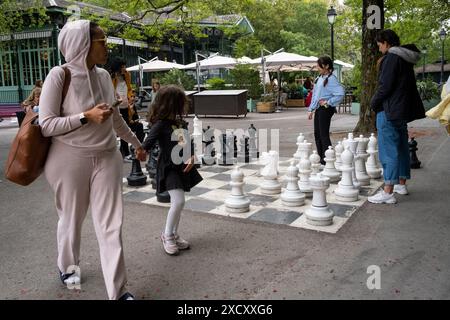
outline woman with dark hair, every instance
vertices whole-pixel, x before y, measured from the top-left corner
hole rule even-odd
[[[130,73],[126,69],[126,64],[124,60],[118,59],[114,59],[111,64],[111,75],[112,81],[117,99],[121,100],[119,107],[119,111],[126,123],[130,126],[129,117],[129,104],[132,98],[133,91],[131,85],[131,77]],[[122,139],[120,141],[120,150],[123,157],[125,161],[131,162],[130,156],[130,152],[129,147],[127,142]]]
[[[327,56],[322,56],[317,60],[317,65],[320,75],[317,79],[313,91],[311,102],[308,108],[308,119],[310,120],[314,117],[314,133],[317,151],[321,159],[321,163],[325,164],[324,158],[325,156],[325,152],[331,144],[330,135],[329,133],[332,115],[336,112],[336,108],[344,98],[345,92],[343,87],[333,73],[334,70],[331,58]]]
[[[109,72],[96,66],[105,64],[107,59],[106,35],[98,25],[87,20],[77,20],[65,23],[58,37],[58,46],[64,56],[67,63],[60,67],[55,67],[49,72],[42,89],[39,119],[43,136],[52,137],[52,142],[45,165],[45,176],[55,195],[56,210],[59,218],[57,226],[58,269],[61,281],[66,285],[80,285],[80,274],[79,270],[81,233],[82,225],[89,207],[91,212],[99,247],[102,271],[109,299],[133,299],[126,289],[127,281],[122,242],[123,205],[122,190],[123,165],[121,156],[116,146],[116,134],[133,145],[138,159],[144,162],[146,155],[141,144],[123,120],[115,104],[115,95]],[[61,105],[63,88],[65,81],[65,69],[70,72],[71,81],[64,100]]]
[[[387,29],[378,32],[376,39],[379,50],[383,55],[379,63],[379,72],[377,89],[371,100],[371,107],[376,113],[376,124],[378,132],[379,158],[383,167],[384,189],[367,199],[372,203],[380,203],[393,204],[397,202],[394,193],[405,195],[408,194],[405,180],[410,179],[410,165],[407,122],[425,117],[425,110],[417,89],[414,66],[420,59],[420,52],[414,44],[400,45],[400,39],[394,31]]]
[[[183,117],[187,103],[187,99],[183,90],[176,86],[165,86],[160,89],[152,105],[152,109],[149,115],[148,120],[152,125],[149,133],[143,144],[144,149],[148,152],[152,150],[157,141],[160,148],[160,153],[157,164],[157,172],[156,177],[158,194],[168,190],[171,203],[167,218],[165,229],[161,235],[161,238],[165,252],[170,255],[177,255],[180,250],[189,249],[189,243],[178,235],[178,227],[182,211],[185,201],[185,197],[184,193],[190,191],[191,188],[200,182],[203,179],[194,167],[194,157],[191,153],[193,149],[187,131],[187,124],[183,121]]]

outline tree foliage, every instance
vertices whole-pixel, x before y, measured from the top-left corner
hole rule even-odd
[[[44,7],[42,0],[30,0],[26,1],[8,0],[2,0],[0,3],[0,34],[6,34],[23,30],[27,28],[38,28],[44,26],[49,20]]]

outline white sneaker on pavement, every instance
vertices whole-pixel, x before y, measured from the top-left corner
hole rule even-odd
[[[397,193],[401,195],[408,195],[409,193],[406,186],[407,185],[395,184],[393,189],[394,193]]]
[[[372,196],[368,197],[368,201],[372,203],[379,204],[385,203],[388,204],[393,204],[397,203],[397,201],[393,192],[392,194],[386,193],[383,189],[376,194]]]

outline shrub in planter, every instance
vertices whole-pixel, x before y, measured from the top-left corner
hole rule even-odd
[[[168,72],[161,78],[160,83],[163,85],[167,85],[171,84],[173,85],[177,85],[188,91],[193,90],[195,83],[195,79],[191,76],[190,76],[183,71],[178,69],[173,69]]]
[[[208,89],[215,90],[223,90],[226,88],[225,84],[225,80],[224,80],[220,78],[211,78],[206,81],[207,85],[208,85]]]
[[[243,64],[242,65],[238,65],[233,69],[230,70],[230,77],[233,84],[234,89],[248,90],[248,98],[255,100],[261,96],[263,89],[259,75],[259,72],[253,67],[249,65]]]

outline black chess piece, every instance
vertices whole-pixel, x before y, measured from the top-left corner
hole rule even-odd
[[[221,157],[219,161],[219,165],[225,166],[229,166],[234,164],[233,158],[234,154],[234,140],[235,136],[233,135],[222,134],[221,137]]]
[[[150,153],[149,158],[146,164],[146,168],[150,178],[154,178],[156,176],[157,166],[157,161],[159,153],[159,146],[157,142]]]
[[[130,186],[143,186],[146,184],[147,178],[142,171],[141,167],[140,162],[135,156],[134,148],[132,147],[131,146],[132,167],[131,173],[130,174],[127,178],[129,187]]]
[[[417,146],[417,142],[414,137],[412,137],[409,143],[410,159],[410,168],[415,169],[416,169],[420,168],[421,164],[421,162],[418,158],[416,152],[418,150]]]
[[[252,123],[251,125],[248,129],[249,137],[249,149],[250,157],[251,159],[255,159],[259,158],[259,153],[256,141],[256,136],[257,130]]]
[[[215,142],[214,134],[214,130],[210,128],[210,126],[209,126],[205,129],[203,129],[204,135],[203,133],[204,142],[203,140],[204,146],[204,154],[202,158],[202,164],[207,165],[214,165],[216,162],[216,152],[214,146],[214,140]]]
[[[250,162],[249,143],[249,137],[245,136],[244,135],[241,139],[240,144],[240,148],[238,157],[238,161],[241,162],[249,163]]]

